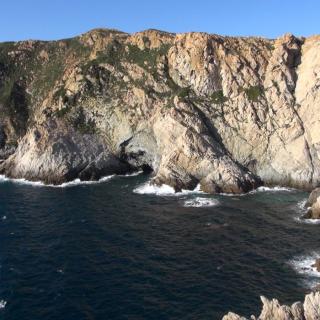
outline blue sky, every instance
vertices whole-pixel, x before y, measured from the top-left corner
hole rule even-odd
[[[0,41],[31,39],[59,39],[73,36],[97,27],[114,28],[129,32],[134,32],[152,28],[175,32],[202,31],[226,35],[241,35],[246,36],[255,35],[273,38],[288,32],[305,36],[320,33],[320,0],[211,0],[182,1],[168,0],[147,1],[143,0],[114,0],[110,1],[94,0],[1,0]]]

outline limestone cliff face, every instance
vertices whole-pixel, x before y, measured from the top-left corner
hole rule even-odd
[[[52,42],[32,41],[0,44],[0,155],[3,159],[0,169],[5,175],[57,183],[79,177],[83,179],[96,179],[106,174],[138,169],[153,170],[155,184],[167,183],[179,190],[183,188],[192,189],[199,183],[205,192],[246,192],[264,183],[310,188],[319,184],[320,135],[319,130],[320,112],[320,37],[301,39],[288,34],[276,40],[224,37],[202,33],[174,34],[150,30],[131,35],[117,31],[98,29],[75,38]]]
[[[262,296],[261,299],[263,306],[262,311],[259,317],[251,316],[251,320],[316,320],[320,319],[320,292],[314,292],[316,293],[311,293],[305,296],[304,303],[298,302],[291,305],[293,306],[280,305],[279,301],[275,299],[269,300]],[[238,315],[230,312],[224,316],[222,320],[247,320],[247,318]]]

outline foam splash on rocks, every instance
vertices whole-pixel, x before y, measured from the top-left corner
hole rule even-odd
[[[304,218],[304,216],[307,212],[309,208],[306,207],[306,205],[307,199],[302,199],[304,200],[299,201],[294,208],[297,213],[298,211],[298,215],[294,217],[294,220],[300,223],[307,224],[314,224],[312,225],[320,224],[320,219],[308,219]]]
[[[299,217],[295,217],[295,219],[297,222],[306,224],[315,225],[320,224],[320,219],[307,219],[302,216],[297,216]]]
[[[125,175],[119,175],[117,176],[124,177],[132,177],[137,176],[143,173],[143,171],[136,171],[136,172],[124,174]]]
[[[290,264],[297,273],[306,277],[306,283],[310,288],[314,287],[319,284],[320,280],[320,272],[317,271],[315,267],[311,266],[315,264],[317,258],[320,258],[320,254],[316,252],[313,252],[309,255],[305,255],[299,256],[293,259],[289,262]]]
[[[270,192],[274,193],[279,192],[291,192],[296,191],[296,189],[278,186],[272,187],[261,186],[256,189],[251,191],[247,193],[238,194],[228,193],[221,193],[218,195],[225,196],[234,197],[238,197],[250,195],[258,193],[266,192]]]
[[[283,187],[279,186],[270,187],[262,186],[253,191],[251,191],[251,193],[260,192],[292,192],[296,190],[292,188]]]
[[[107,176],[95,181],[81,181],[80,179],[76,179],[72,181],[66,182],[59,185],[47,184],[44,183],[40,181],[31,181],[24,179],[19,179],[9,178],[3,175],[0,175],[0,183],[3,182],[12,182],[14,183],[28,185],[36,187],[43,187],[60,188],[71,187],[81,185],[86,185],[97,184],[105,182],[116,176],[114,175]]]
[[[192,194],[203,193],[200,189],[200,185],[199,185],[193,190],[183,190],[180,192],[175,192],[174,188],[168,185],[162,184],[164,185],[158,186],[154,185],[149,182],[147,182],[143,184],[134,189],[133,192],[139,194],[152,194],[160,196],[179,196],[183,195]]]
[[[184,202],[184,206],[187,207],[210,207],[218,205],[219,203],[216,199],[206,198],[197,197],[194,199],[187,200]]]

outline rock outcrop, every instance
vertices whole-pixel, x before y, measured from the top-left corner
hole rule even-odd
[[[306,203],[307,211],[307,212],[304,216],[304,218],[309,219],[320,219],[320,188],[315,188],[311,193]]]
[[[311,266],[314,268],[319,272],[320,272],[320,258],[318,258],[314,261],[316,262]]]
[[[316,36],[304,39],[286,35],[276,40],[226,37],[201,33],[174,34],[151,30],[130,35],[116,30],[97,29],[75,38],[51,42],[33,41],[0,44],[0,155],[1,159],[0,172],[9,176],[58,183],[79,177],[83,179],[96,179],[105,174],[136,170],[153,171],[155,184],[169,184],[177,190],[192,189],[199,183],[202,190],[212,193],[221,192],[239,193],[248,191],[265,183],[312,189],[320,183],[319,159],[320,151],[319,123],[320,119],[320,96],[318,88],[320,81],[320,38]]]
[[[251,316],[252,320],[320,320],[320,292],[310,293],[311,294],[306,295],[304,303],[298,302],[291,305],[293,306],[280,305],[279,301],[275,299],[269,300],[264,297],[260,297],[263,304],[262,312],[259,317]],[[230,312],[222,318],[225,320],[247,320],[247,318],[238,315]]]

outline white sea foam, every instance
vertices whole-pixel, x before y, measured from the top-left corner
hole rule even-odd
[[[315,263],[315,262],[317,258],[320,258],[320,254],[316,252],[312,252],[310,255],[306,256],[301,256],[297,257],[290,261],[290,264],[296,272],[304,276],[305,276],[306,283],[309,287],[313,287],[319,284],[320,274],[316,269],[316,268],[311,266]]]
[[[194,199],[187,200],[184,202],[184,206],[187,207],[209,207],[218,205],[220,203],[215,199],[209,198],[205,198],[197,197]]]
[[[311,224],[313,225],[320,224],[320,219],[307,219],[302,217],[304,216],[299,216],[294,218],[297,222],[307,224]]]
[[[308,219],[304,218],[304,216],[310,208],[306,207],[306,205],[307,199],[304,199],[297,203],[297,204],[295,207],[295,211],[299,212],[298,213],[298,215],[294,217],[294,221],[295,220],[300,223],[307,224],[320,224],[320,219]]]
[[[251,191],[251,193],[258,192],[277,192],[281,191],[281,192],[285,191],[286,192],[291,192],[296,190],[292,188],[283,187],[279,186],[271,187],[261,186],[255,190]]]
[[[175,192],[174,188],[168,185],[162,184],[164,185],[158,186],[154,185],[149,182],[148,182],[139,186],[133,190],[134,193],[141,194],[153,194],[163,196],[178,196],[190,194],[202,193],[204,193],[200,191],[200,185],[199,185],[193,190],[183,190],[180,192]]]
[[[4,175],[0,175],[0,182],[7,182],[9,181],[14,183],[21,184],[30,185],[36,187],[45,187],[62,188],[75,186],[79,185],[83,185],[96,184],[108,181],[109,180],[115,176],[116,175],[112,175],[104,177],[96,181],[81,181],[80,179],[76,179],[72,181],[66,182],[59,185],[47,184],[42,183],[44,182],[38,181],[31,181],[24,179],[16,179],[5,177]]]
[[[0,309],[4,309],[7,303],[5,300],[0,300]]]
[[[167,185],[158,186],[150,184],[151,183],[147,182],[139,186],[133,190],[135,192],[133,193],[143,194],[147,194],[166,195],[174,195],[175,193],[175,189]]]
[[[232,193],[221,193],[218,195],[232,197],[236,197],[245,196],[262,192],[292,192],[296,190],[292,188],[280,187],[281,186],[270,187],[262,186],[247,193],[236,194]]]
[[[143,171],[137,171],[135,172],[122,175],[118,175],[121,177],[132,177],[137,176],[143,173]]]
[[[304,199],[300,201],[297,203],[297,209],[302,212],[306,212],[307,210],[306,205],[307,199]]]
[[[38,181],[31,181],[24,179],[17,179],[9,178],[3,175],[0,175],[0,182],[12,182],[22,184],[27,184],[35,186],[44,186],[46,185],[42,182]]]
[[[101,178],[101,179],[94,181],[81,181],[80,179],[76,179],[72,181],[63,183],[59,185],[50,185],[48,186],[61,188],[66,187],[70,187],[80,185],[84,185],[97,184],[102,183],[108,181],[114,177],[116,176],[114,175],[109,175],[111,176],[106,176]]]

